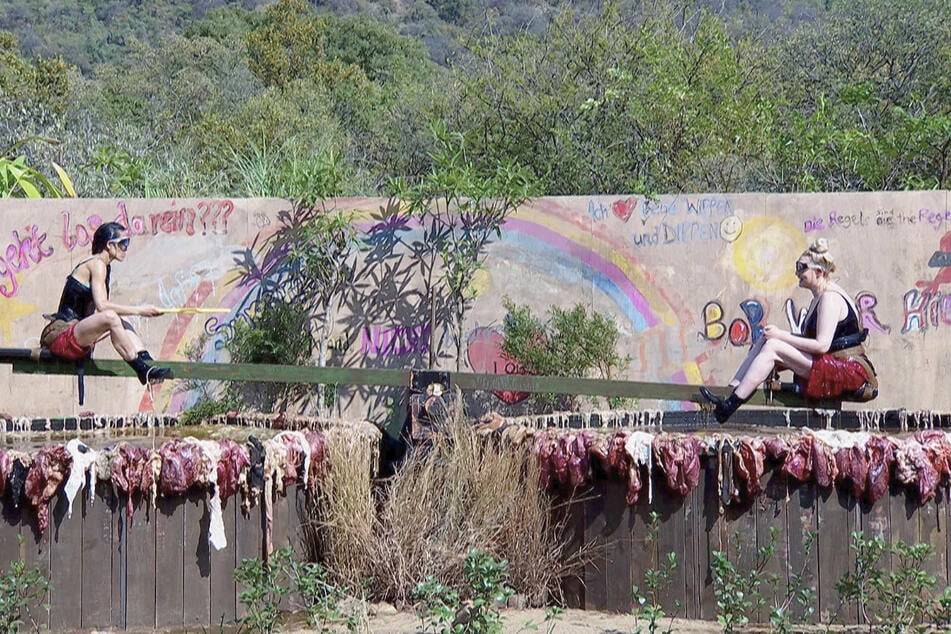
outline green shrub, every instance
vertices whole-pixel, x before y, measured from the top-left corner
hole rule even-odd
[[[301,306],[276,299],[269,302],[259,302],[248,321],[239,320],[235,322],[233,337],[226,345],[233,363],[302,365],[310,359],[314,344],[309,312]],[[301,393],[302,385],[261,382],[247,382],[230,384],[226,391],[226,400],[235,401],[249,407],[271,412],[280,404],[293,399]]]
[[[487,553],[473,549],[468,552],[464,560],[464,578],[467,586],[463,591],[469,598],[465,602],[462,598],[463,593],[442,584],[432,576],[424,582],[419,583],[413,593],[413,598],[419,601],[418,613],[425,626],[441,633],[471,632],[476,633],[496,633],[502,631],[501,616],[498,608],[515,592],[507,585],[509,577],[507,560],[497,561]]]
[[[252,632],[273,632],[277,628],[283,605],[289,608],[302,608],[306,612],[309,624],[320,629],[327,625],[342,624],[350,631],[355,630],[357,622],[353,614],[344,614],[339,605],[348,596],[346,592],[330,583],[328,571],[319,563],[295,561],[291,547],[283,547],[273,552],[268,563],[255,559],[244,559],[234,572],[234,579],[244,586],[238,596],[247,613],[241,620],[242,627]],[[293,595],[295,602],[289,601]]]
[[[519,363],[529,373],[542,376],[610,378],[630,361],[622,357],[617,352],[620,335],[617,325],[612,319],[578,304],[568,310],[553,305],[549,310],[549,320],[544,322],[532,312],[531,307],[515,305],[507,296],[502,303],[508,312],[504,321],[502,350],[507,357]],[[548,406],[554,406],[566,398],[570,409],[577,409],[581,399],[576,395],[563,395],[560,399],[553,394],[541,398]]]
[[[934,555],[934,547],[926,543],[910,545],[900,540],[892,543],[879,536],[867,538],[860,532],[852,532],[850,549],[855,553],[855,569],[845,574],[836,585],[836,589],[843,601],[857,603],[864,619],[870,625],[870,630],[895,633],[914,631],[922,624],[930,624],[946,632],[951,622],[951,593],[947,587],[941,595],[932,596],[937,580],[923,569],[925,561]]]
[[[21,631],[25,623],[20,619],[24,612],[31,606],[36,606],[45,596],[51,584],[38,567],[27,568],[25,562],[14,560],[9,563],[5,572],[0,578],[0,631],[10,633]],[[44,605],[44,609],[49,609],[49,605]]]

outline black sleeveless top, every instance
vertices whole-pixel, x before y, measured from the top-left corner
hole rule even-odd
[[[96,311],[91,287],[77,280],[72,274],[89,259],[77,265],[67,277],[59,303],[56,317],[65,320],[82,319],[91,315]],[[110,268],[107,264],[106,287],[108,297],[109,287]]]
[[[837,323],[833,337],[833,341],[844,336],[858,334],[860,330],[858,318],[848,299],[843,296],[846,301],[848,312],[847,316]],[[817,332],[818,310],[816,309],[812,313],[807,320],[804,326],[803,335],[808,338],[816,338]]]

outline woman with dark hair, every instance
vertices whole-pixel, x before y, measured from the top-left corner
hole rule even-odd
[[[807,398],[817,399],[838,397],[847,392],[853,392],[863,400],[869,400],[877,394],[877,380],[874,368],[866,356],[863,342],[868,333],[861,326],[856,306],[849,296],[830,276],[837,269],[825,239],[819,238],[801,255],[795,264],[799,286],[811,291],[813,298],[806,314],[802,334],[796,334],[773,325],[766,325],[762,336],[752,347],[730,384],[735,390],[726,398],[721,398],[705,387],[700,387],[701,394],[714,405],[714,416],[722,424],[751,396],[757,387],[768,379],[776,369],[791,369]]]
[[[162,314],[154,305],[126,306],[111,301],[109,288],[112,262],[125,260],[130,241],[125,226],[115,222],[109,222],[98,227],[94,234],[92,244],[92,257],[78,264],[67,277],[57,311],[41,335],[41,345],[48,348],[54,356],[68,360],[78,360],[88,356],[96,343],[107,336],[118,353],[135,371],[142,384],[158,382],[171,377],[170,369],[153,367],[148,362],[153,360],[130,325],[120,317],[127,315],[154,317]]]

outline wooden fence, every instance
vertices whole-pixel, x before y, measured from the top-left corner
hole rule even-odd
[[[797,575],[816,597],[811,617],[796,607],[793,619],[808,622],[827,621],[836,614],[838,623],[859,623],[857,607],[843,606],[835,586],[845,573],[854,568],[855,558],[850,546],[852,532],[860,532],[867,538],[878,535],[891,542],[930,543],[936,552],[924,567],[936,579],[939,593],[949,583],[949,548],[947,487],[941,487],[935,500],[920,506],[911,494],[893,484],[890,494],[871,506],[854,498],[850,491],[841,488],[819,489],[814,483],[790,484],[768,469],[763,478],[764,491],[752,502],[722,506],[716,458],[703,459],[700,484],[684,498],[670,492],[655,474],[653,485],[653,503],[648,502],[645,488],[636,506],[626,506],[624,484],[599,480],[588,498],[574,503],[570,519],[576,546],[586,542],[595,546],[593,563],[586,567],[583,583],[567,583],[570,603],[590,609],[628,612],[632,607],[632,587],[636,585],[645,593],[645,571],[657,567],[668,552],[676,553],[677,566],[659,600],[668,615],[715,621],[717,614],[711,566],[712,552],[723,551],[740,570],[751,570],[756,563],[757,549],[769,543],[771,529],[777,529],[776,552],[763,569],[761,590],[771,600],[783,597],[771,595],[766,577],[775,573],[782,593]],[[650,512],[659,514],[659,529],[653,542],[648,539]],[[759,615],[762,622],[768,622],[768,613]]]
[[[858,623],[857,609],[841,607],[835,584],[854,562],[849,546],[852,531],[913,543],[929,542],[937,553],[926,565],[943,589],[949,577],[948,505],[944,488],[936,500],[921,506],[897,487],[872,507],[856,502],[845,489],[818,490],[813,484],[790,485],[767,470],[763,493],[752,503],[722,506],[716,458],[704,458],[701,482],[686,498],[670,493],[655,473],[651,503],[645,486],[636,506],[626,506],[624,484],[600,480],[570,507],[568,519],[575,546],[594,545],[594,559],[580,580],[565,581],[571,607],[626,612],[632,608],[632,585],[644,589],[644,574],[670,552],[676,553],[677,565],[660,601],[668,614],[710,620],[717,618],[710,563],[713,551],[725,551],[740,569],[753,566],[757,549],[768,542],[771,528],[778,529],[776,553],[763,572],[778,574],[781,588],[797,574],[816,595],[815,614],[804,620],[817,621],[821,615],[838,614],[838,622]],[[237,496],[223,506],[228,547],[218,552],[208,549],[208,518],[202,493],[158,501],[157,509],[140,502],[128,525],[124,501],[116,498],[109,487],[100,484],[94,504],[89,504],[82,493],[75,499],[72,518],[65,516],[66,501],[58,495],[51,504],[50,527],[44,535],[36,536],[32,512],[4,507],[0,532],[0,563],[18,558],[40,569],[51,578],[50,612],[34,613],[33,618],[52,629],[199,627],[233,621],[243,615],[232,571],[245,558],[261,558],[263,546],[263,512],[259,504],[246,519],[241,513]],[[302,492],[292,487],[273,507],[273,540],[275,548],[298,544]],[[656,540],[648,541],[649,515],[653,510],[661,518]]]
[[[233,621],[243,615],[233,571],[244,558],[261,558],[264,546],[263,509],[259,504],[246,519],[240,511],[240,496],[233,497],[222,505],[227,547],[219,551],[209,548],[207,534],[210,519],[205,507],[205,495],[200,492],[174,498],[159,498],[154,509],[147,503],[139,503],[128,523],[124,500],[117,499],[110,488],[100,483],[94,503],[90,504],[83,491],[74,500],[72,517],[66,517],[66,500],[59,494],[51,503],[50,526],[43,535],[37,535],[33,510],[14,509],[6,502],[0,532],[0,563],[19,558],[30,567],[37,566],[50,579],[49,612],[34,609],[30,617],[54,631],[111,627],[125,629],[214,626]],[[273,508],[273,547],[296,544],[300,521],[297,506],[301,493],[297,487],[288,488],[286,498],[279,497]]]

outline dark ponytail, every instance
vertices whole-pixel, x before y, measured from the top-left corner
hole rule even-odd
[[[117,222],[109,222],[101,225],[97,228],[94,234],[92,244],[92,254],[95,255],[104,251],[109,241],[119,238],[126,229],[123,225]]]

